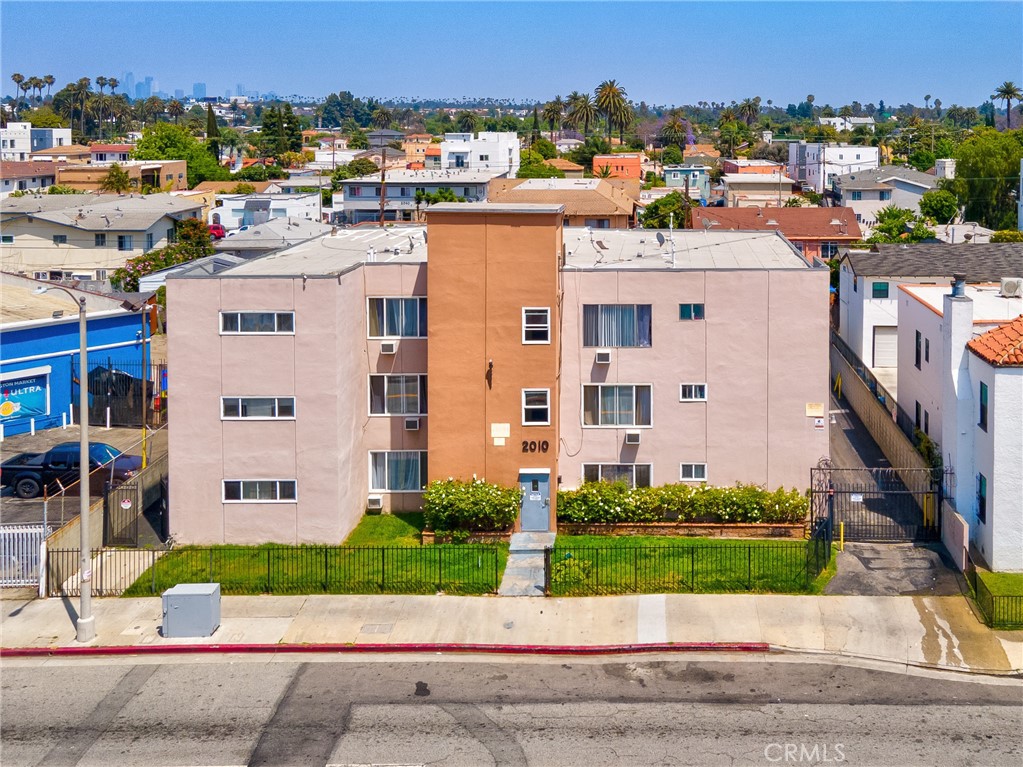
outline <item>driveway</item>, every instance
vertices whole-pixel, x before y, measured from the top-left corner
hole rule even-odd
[[[845,550],[837,554],[837,573],[824,589],[826,594],[869,596],[917,595],[922,596],[955,596],[965,593],[961,577],[950,564],[941,544],[917,545],[908,543],[886,544],[860,543],[845,543]]]

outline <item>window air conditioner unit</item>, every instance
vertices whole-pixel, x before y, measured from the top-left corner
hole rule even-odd
[[[398,345],[396,341],[385,341],[381,343],[381,354],[386,355],[392,355],[396,354],[397,349],[397,345]]]
[[[382,509],[383,505],[383,497],[380,495],[369,495],[367,503],[367,509],[372,510],[378,510]]]
[[[626,445],[639,445],[641,441],[641,433],[637,431],[631,431],[627,432],[626,431],[625,442]]]
[[[420,419],[417,417],[409,417],[404,419],[404,429],[407,431],[418,431],[420,427]]]
[[[1003,297],[1023,297],[1023,278],[1002,278],[1000,282],[1000,295]]]
[[[597,350],[595,357],[595,363],[599,365],[605,365],[610,364],[611,360],[611,350]]]

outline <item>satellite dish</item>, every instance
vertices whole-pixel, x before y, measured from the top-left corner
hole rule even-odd
[[[665,243],[665,239],[662,233],[658,232],[657,231],[656,238],[658,243],[662,248]]]

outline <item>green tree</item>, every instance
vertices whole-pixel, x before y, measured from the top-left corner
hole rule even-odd
[[[564,178],[565,175],[563,171],[541,161],[537,162],[523,163],[519,168],[516,175],[517,178]]]
[[[1013,229],[1011,230],[1007,230],[997,231],[993,233],[990,239],[991,243],[1023,243],[1023,231]]]
[[[744,99],[740,104],[738,110],[738,114],[744,120],[749,127],[756,120],[760,113],[760,97]]]
[[[921,172],[925,172],[934,167],[936,158],[934,153],[923,149],[918,149],[908,156],[907,161],[910,166]]]
[[[66,185],[55,184],[48,187],[47,192],[49,194],[80,194],[85,193]]]
[[[178,124],[180,117],[184,115],[186,111],[181,101],[174,99],[167,103],[167,114],[174,119],[175,124]]]
[[[676,116],[667,120],[661,128],[659,135],[660,140],[663,146],[668,147],[674,146],[680,149],[686,145],[688,131],[688,127],[684,120]]]
[[[582,127],[583,138],[588,137],[591,123],[597,119],[598,109],[590,95],[573,92],[568,98],[568,111],[564,123],[576,129]]]
[[[1023,156],[1023,130],[1000,132],[991,128],[977,128],[956,150],[956,178],[940,182],[941,186],[956,195],[960,205],[965,207],[965,220],[976,221],[986,227],[996,230],[1013,228],[1016,224],[1015,201],[1012,196],[1019,184],[1020,161]]]
[[[116,270],[110,278],[115,289],[126,292],[137,292],[139,288],[139,279],[147,274],[176,265],[211,255],[216,251],[212,245],[208,228],[204,221],[197,219],[185,219],[176,225],[176,243],[157,250],[153,250],[127,261],[124,267]]]
[[[385,107],[381,106],[373,111],[372,116],[372,124],[379,129],[384,129],[389,127],[393,120],[393,115],[391,111]]]
[[[479,117],[475,112],[467,110],[460,111],[455,119],[459,131],[463,133],[475,133],[479,124]]]
[[[219,126],[211,103],[207,105],[206,142],[206,146],[211,155],[216,159],[219,165],[220,157]]]
[[[948,224],[957,216],[959,207],[957,198],[949,191],[942,189],[935,189],[923,194],[919,203],[921,215],[938,224]]]
[[[56,114],[50,106],[43,106],[31,111],[28,115],[23,117],[29,121],[34,128],[46,128],[67,127],[66,121]]]
[[[1011,130],[1012,126],[1011,111],[1011,105],[1012,101],[1023,101],[1023,91],[1011,81],[1005,81],[997,88],[991,98],[993,100],[1003,100],[1006,105],[1007,129]]]
[[[650,229],[667,229],[672,226],[676,228],[689,228],[691,224],[690,213],[693,201],[679,192],[673,192],[650,203],[643,212],[641,220],[643,228]]]
[[[683,151],[676,145],[672,144],[664,149],[661,156],[661,162],[665,165],[681,165],[684,161]]]
[[[900,208],[890,204],[876,213],[876,222],[871,235],[866,241],[870,243],[911,243],[934,239],[936,233],[931,229],[909,209]]]
[[[597,108],[605,118],[607,130],[607,137],[609,141],[615,128],[622,128],[628,124],[631,114],[627,101],[627,92],[615,79],[602,81],[594,90],[595,104]]]
[[[355,129],[348,137],[348,148],[353,149],[364,150],[369,148],[369,143],[368,138],[365,132],[359,129]]]
[[[11,75],[11,80],[15,83],[16,89],[16,94],[18,90],[25,81],[25,76],[21,74],[16,72]]]
[[[532,151],[537,153],[544,159],[551,159],[557,157],[557,148],[553,143],[541,137],[533,142],[531,149]]]
[[[187,174],[190,187],[207,180],[225,180],[231,176],[226,169],[220,167],[212,155],[185,127],[166,122],[160,122],[145,130],[133,153],[134,159],[147,160],[185,160],[187,164]]]
[[[559,95],[553,100],[544,105],[542,116],[544,121],[548,124],[550,131],[550,138],[553,143],[554,137],[554,133],[560,126],[563,117],[564,107],[564,103]]]
[[[129,174],[120,164],[115,162],[111,166],[108,172],[101,181],[100,186],[101,191],[122,194],[130,191],[135,184],[134,180],[130,178]]]

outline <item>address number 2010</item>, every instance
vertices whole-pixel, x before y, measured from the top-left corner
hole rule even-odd
[[[533,453],[540,452],[545,453],[549,451],[549,442],[545,440],[541,441],[531,441],[523,440],[521,444],[523,453]]]

